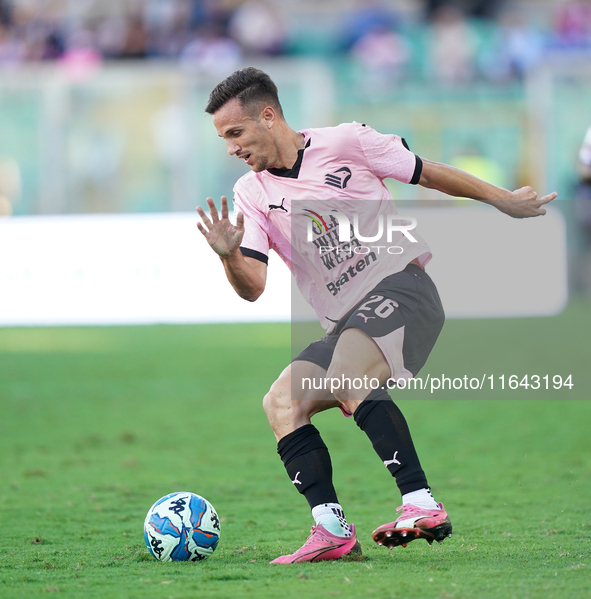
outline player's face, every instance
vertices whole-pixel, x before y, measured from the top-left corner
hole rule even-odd
[[[228,102],[213,115],[213,123],[220,137],[225,139],[229,154],[244,160],[253,171],[259,172],[273,166],[276,152],[272,133],[263,113],[257,116],[242,107],[237,99],[233,99]]]

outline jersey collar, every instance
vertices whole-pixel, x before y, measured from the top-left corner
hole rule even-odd
[[[306,143],[303,149],[298,150],[298,156],[294,165],[290,168],[270,168],[266,171],[275,176],[287,178],[292,178],[297,179],[299,175],[300,170],[303,159],[305,149],[309,147],[311,142],[311,138],[309,138]]]

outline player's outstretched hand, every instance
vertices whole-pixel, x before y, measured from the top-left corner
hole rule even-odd
[[[558,196],[557,192],[553,192],[539,199],[537,198],[537,194],[529,185],[512,192],[512,198],[507,200],[499,200],[492,203],[496,208],[514,218],[525,218],[546,215],[546,210],[542,207],[553,200]]]
[[[222,257],[226,257],[238,249],[242,240],[244,233],[244,217],[242,213],[238,213],[236,225],[233,225],[229,219],[229,215],[228,202],[226,196],[221,196],[221,218],[213,199],[209,196],[206,200],[210,213],[209,218],[201,207],[196,208],[197,212],[204,223],[197,222],[197,227],[207,240],[209,244],[216,253]]]

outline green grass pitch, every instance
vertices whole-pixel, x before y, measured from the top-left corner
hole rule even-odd
[[[421,376],[544,375],[573,375],[574,389],[535,391],[530,389],[426,392],[393,391],[407,417],[435,496],[447,506],[455,533],[440,546],[418,541],[392,551],[374,546],[369,536],[374,527],[394,518],[399,499],[396,487],[354,422],[333,409],[314,419],[332,452],[337,491],[350,521],[356,524],[365,556],[364,561],[272,566],[267,562],[283,552],[296,550],[309,533],[311,519],[305,501],[289,484],[261,406],[262,395],[290,358],[290,328],[288,324],[0,329],[0,598],[44,596],[98,598],[301,598],[352,597],[420,599],[581,598],[591,595],[591,479],[589,341],[591,306],[577,303],[555,318],[449,322]],[[156,499],[175,490],[190,490],[208,497],[222,517],[222,542],[212,557],[203,563],[160,563],[153,560],[143,544],[142,525],[146,511]]]

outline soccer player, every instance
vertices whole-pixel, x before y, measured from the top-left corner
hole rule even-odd
[[[392,200],[382,180],[389,177],[410,184],[418,184],[454,196],[478,199],[517,219],[545,214],[544,205],[556,197],[556,192],[539,199],[530,186],[509,192],[452,167],[428,161],[413,154],[399,136],[380,134],[368,126],[356,123],[295,131],[285,121],[275,85],[268,75],[256,68],[245,68],[230,75],[213,89],[206,107],[219,136],[225,140],[229,154],[245,161],[252,171],[240,178],[233,189],[237,224],[230,222],[227,198],[222,196],[220,213],[212,198],[207,198],[209,217],[201,207],[199,229],[220,258],[229,281],[240,297],[254,302],[265,290],[269,249],[274,249],[292,270],[302,294],[311,303],[328,334],[310,345],[285,368],[262,401],[278,443],[278,451],[291,482],[309,503],[316,524],[303,546],[292,554],[278,557],[272,563],[293,563],[336,559],[361,551],[353,524],[348,523],[332,482],[332,468],[328,449],[310,419],[318,412],[337,406],[364,431],[403,495],[396,520],[378,527],[371,535],[378,545],[403,546],[416,538],[441,541],[452,533],[452,525],[443,505],[434,500],[404,417],[384,388],[389,381],[414,377],[426,361],[443,325],[444,315],[436,288],[424,269],[431,256],[428,246],[409,228],[396,230],[397,252],[368,255],[351,254],[334,260],[329,269],[318,253],[307,252],[292,229],[296,227],[296,203],[303,198],[312,198],[317,206],[336,200],[348,205],[354,200],[371,221],[373,207]],[[337,225],[336,219],[305,209],[322,220],[317,222],[316,236]],[[304,384],[305,380],[343,380],[341,388],[317,388]],[[377,381],[357,389],[349,380]]]

